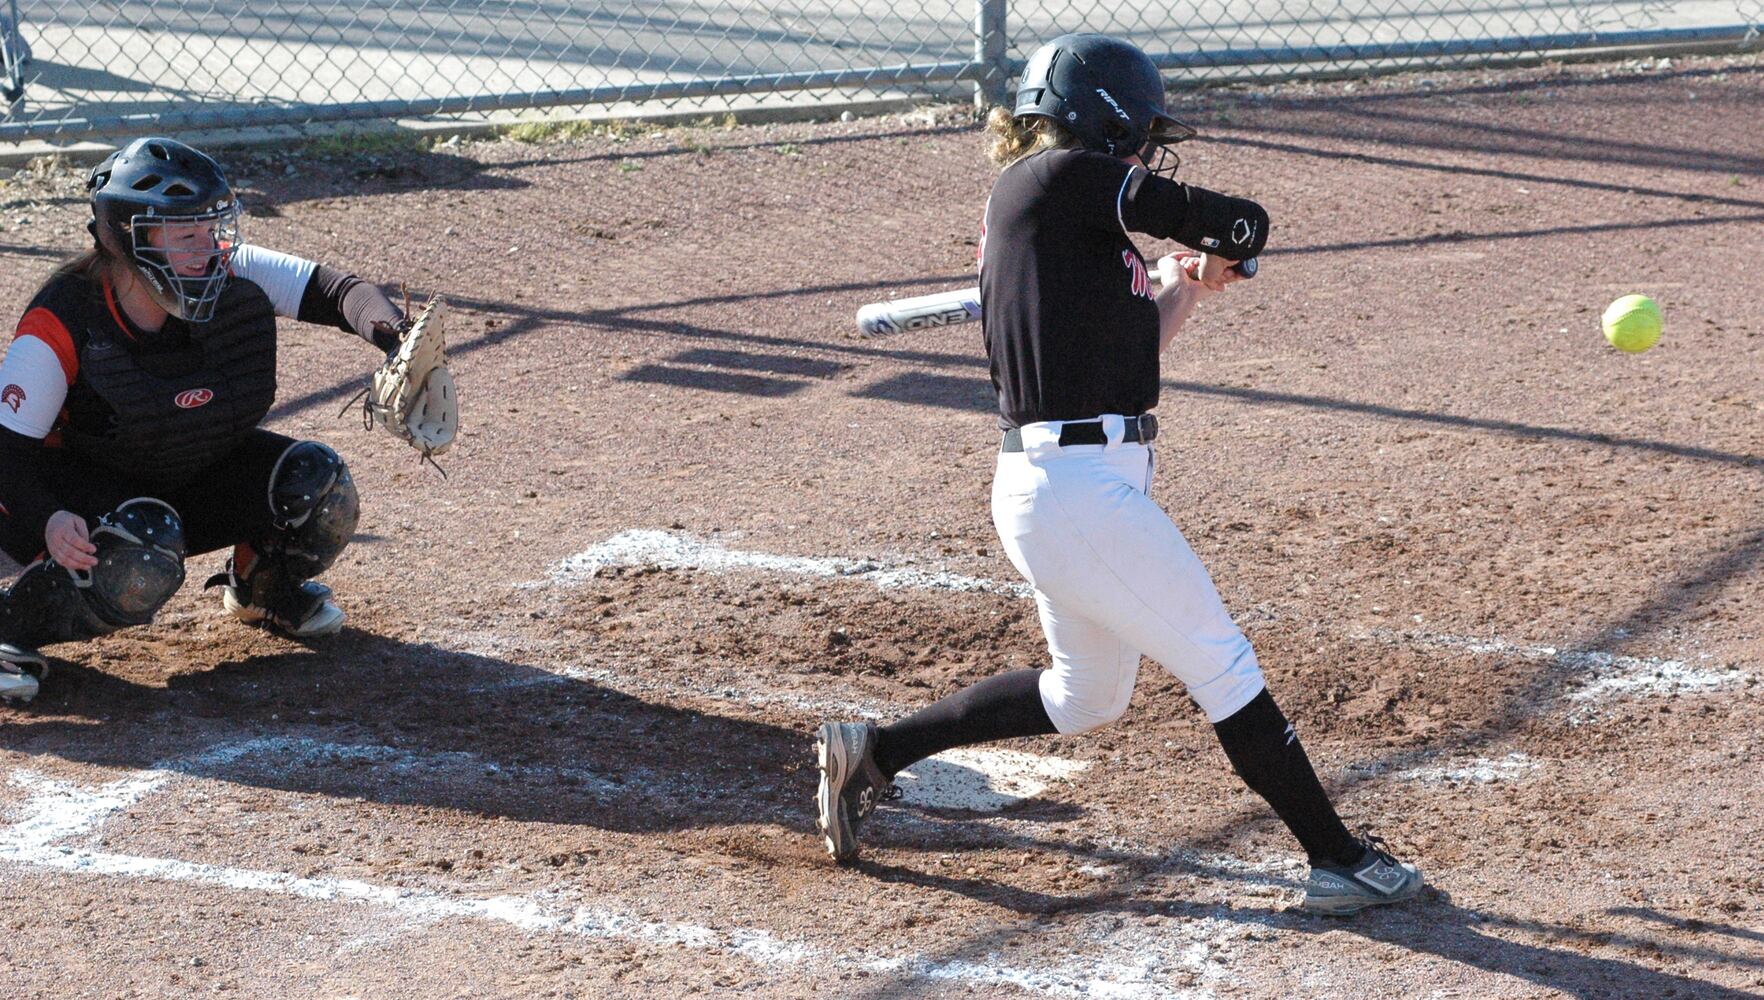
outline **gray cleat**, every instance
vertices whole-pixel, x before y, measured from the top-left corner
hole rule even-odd
[[[0,700],[28,703],[36,697],[39,691],[39,680],[48,673],[49,660],[34,650],[7,643],[0,643]]]
[[[1307,912],[1331,915],[1351,915],[1370,906],[1390,904],[1413,898],[1424,888],[1424,877],[1414,865],[1399,861],[1387,851],[1381,838],[1366,836],[1360,839],[1365,849],[1360,859],[1348,866],[1313,866],[1306,884],[1306,893],[1301,908]]]
[[[857,830],[879,802],[900,797],[899,789],[883,777],[874,760],[875,726],[868,723],[825,723],[818,731],[817,748],[821,777],[817,795],[818,823],[829,851],[836,862],[849,862],[857,857],[859,847]]]

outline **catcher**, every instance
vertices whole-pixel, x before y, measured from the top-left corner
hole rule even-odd
[[[258,427],[276,398],[276,317],[332,325],[362,337],[390,356],[373,380],[367,412],[429,457],[446,449],[458,424],[456,403],[443,352],[438,301],[413,325],[375,286],[342,271],[240,242],[235,194],[215,160],[181,142],[143,137],[105,159],[88,176],[93,247],[57,268],[28,304],[0,368],[0,549],[26,568],[0,598],[0,698],[30,700],[48,663],[38,646],[87,639],[148,622],[184,582],[184,557],[230,547],[226,570],[208,581],[234,616],[302,640],[338,633],[345,618],[328,588],[312,579],[333,564],[353,536],[360,508],[356,485],[340,455],[322,442],[296,440]]]

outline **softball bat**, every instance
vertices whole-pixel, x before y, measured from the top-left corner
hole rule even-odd
[[[857,311],[856,319],[859,330],[864,336],[881,336],[928,328],[951,326],[977,321],[981,318],[980,290],[977,286],[911,298],[866,304]],[[1232,266],[1245,278],[1253,278],[1259,269],[1256,257]],[[1155,271],[1151,276],[1155,282],[1157,278]]]

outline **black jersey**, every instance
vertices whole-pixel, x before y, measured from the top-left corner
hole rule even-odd
[[[58,427],[61,444],[86,459],[155,489],[181,484],[235,446],[268,413],[276,391],[276,329],[273,303],[255,283],[236,277],[225,286],[213,319],[198,326],[170,316],[159,331],[143,331],[121,312],[107,280],[74,273],[54,275],[31,301],[19,329],[65,345],[75,361]]]
[[[1196,234],[1216,229],[1214,205],[1250,205],[1153,175],[1140,166],[1089,150],[1067,149],[1034,153],[1002,170],[987,204],[981,248],[982,328],[1004,429],[1038,421],[1084,419],[1107,413],[1138,415],[1158,402],[1159,315],[1146,266],[1129,232],[1205,244],[1208,238]],[[1258,251],[1266,235],[1265,216],[1255,207],[1253,239],[1230,249]]]

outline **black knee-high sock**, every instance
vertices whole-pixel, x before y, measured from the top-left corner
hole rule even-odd
[[[1313,865],[1350,864],[1364,852],[1343,824],[1319,782],[1296,734],[1266,689],[1249,704],[1215,726],[1216,733],[1235,771],[1251,789],[1266,800],[1301,844]]]
[[[1038,685],[1041,669],[1026,669],[988,678],[940,700],[894,724],[880,728],[874,753],[877,767],[889,778],[914,762],[951,748],[1011,738],[1053,734],[1057,732],[1042,703]]]

